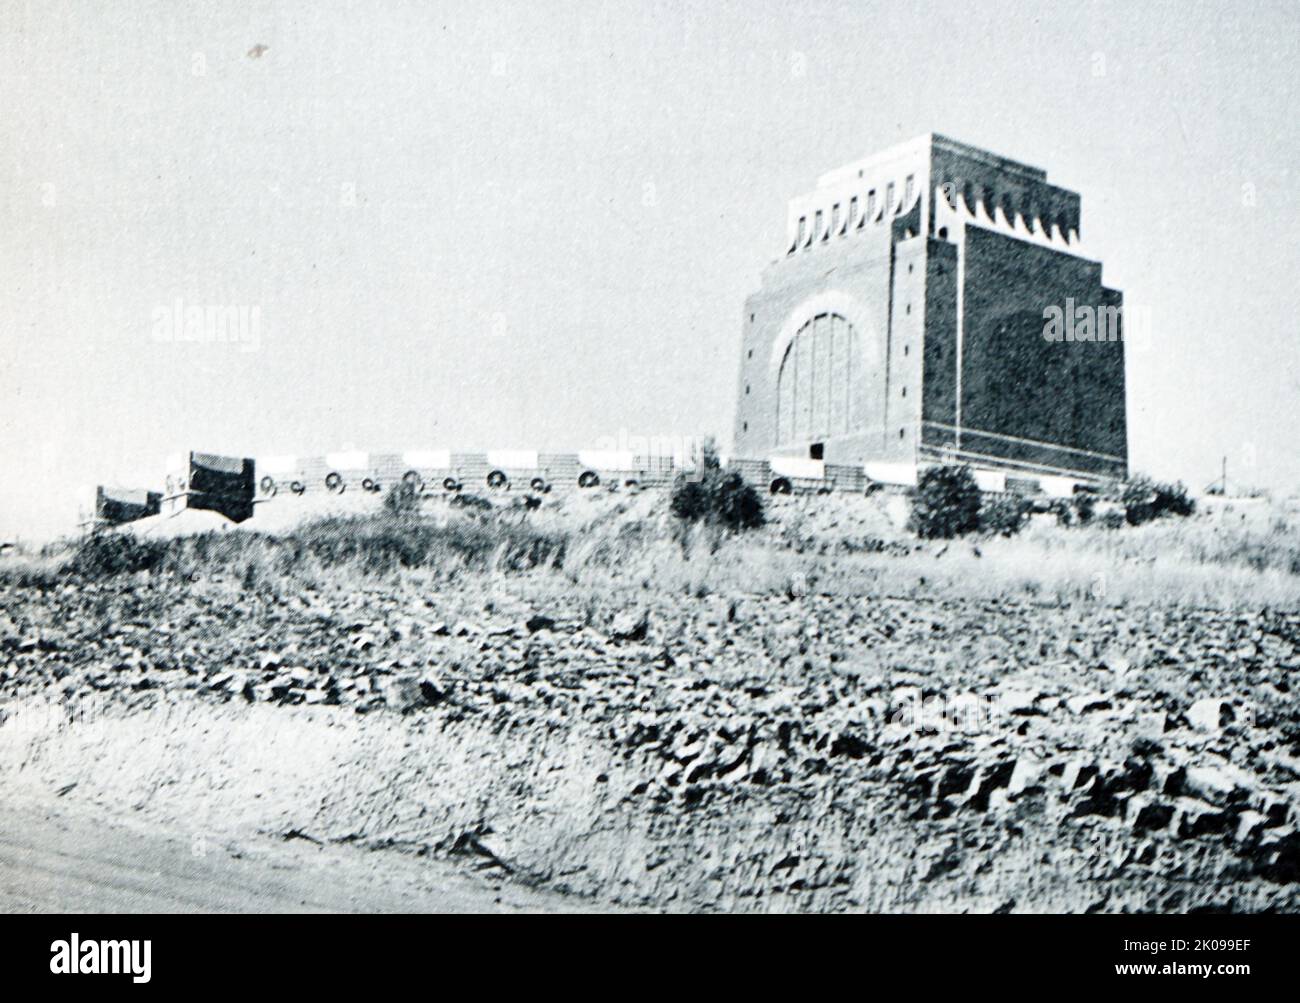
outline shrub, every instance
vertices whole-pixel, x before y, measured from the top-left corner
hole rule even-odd
[[[1179,517],[1187,517],[1193,514],[1195,510],[1195,500],[1189,496],[1187,489],[1180,481],[1172,484],[1156,483],[1156,494],[1155,507],[1157,517],[1168,514]]]
[[[1085,525],[1091,522],[1095,513],[1096,499],[1091,493],[1083,492],[1073,496],[1073,506],[1075,517],[1080,525]]]
[[[986,500],[979,511],[979,527],[982,531],[1005,536],[1012,536],[1019,532],[1025,523],[1031,511],[1031,505],[1026,499],[1015,496],[1005,496]]]
[[[411,481],[401,480],[391,485],[384,498],[384,509],[390,515],[396,517],[408,517],[419,513],[421,505],[421,494],[419,486]]]
[[[709,513],[709,498],[703,483],[688,477],[683,473],[679,473],[674,483],[670,501],[670,509],[675,517],[686,521],[693,522],[705,520]]]
[[[316,568],[349,568],[365,574],[387,575],[404,568],[426,568],[455,573],[461,571],[519,571],[562,564],[569,544],[568,533],[535,529],[523,523],[497,521],[487,518],[458,519],[442,526],[417,519],[393,518],[388,513],[362,516],[335,516],[305,524],[280,537],[244,531],[211,533],[167,540],[138,540],[129,534],[101,534],[84,539],[66,566],[67,573],[99,579],[132,572],[178,573],[187,578],[195,574],[229,573],[247,589],[258,590],[273,583],[274,577],[313,574]]]
[[[1106,529],[1119,529],[1123,527],[1127,521],[1124,513],[1116,510],[1108,510],[1102,513],[1099,521],[1101,526]]]
[[[1120,500],[1124,507],[1126,521],[1131,525],[1140,525],[1166,515],[1185,517],[1194,513],[1195,504],[1182,483],[1167,484],[1154,481],[1147,477],[1140,475],[1126,481],[1121,490]]]
[[[152,570],[158,567],[168,554],[168,545],[161,541],[138,539],[129,533],[93,533],[79,543],[68,565],[68,570],[80,577],[91,579],[102,579],[121,574]]]
[[[763,498],[754,487],[748,484],[738,472],[729,472],[724,474],[711,485],[712,507],[718,522],[732,530],[756,528],[764,524]]]
[[[493,503],[488,499],[478,495],[457,493],[450,498],[448,504],[452,508],[462,508],[479,512],[490,512],[494,507]]]
[[[1075,509],[1071,501],[1060,498],[1055,498],[1046,503],[1045,512],[1055,517],[1058,526],[1067,527],[1072,525],[1075,519]]]
[[[923,539],[948,538],[978,529],[980,525],[981,496],[978,487],[969,469],[964,466],[947,465],[927,468],[920,473],[917,486],[912,493],[910,528]]]
[[[54,587],[60,584],[59,570],[55,564],[22,561],[0,566],[0,586],[19,588],[33,588],[42,590]]]
[[[691,474],[679,473],[673,485],[670,501],[670,509],[674,516],[687,522],[701,522],[734,531],[761,527],[765,520],[762,495],[737,472],[723,470],[713,442],[704,443],[696,470]]]
[[[1154,484],[1144,477],[1136,477],[1125,482],[1120,489],[1120,502],[1123,507],[1127,523],[1131,525],[1139,525],[1154,519]]]
[[[478,520],[459,520],[443,527],[422,522],[359,516],[326,518],[296,530],[289,539],[323,566],[354,566],[367,573],[388,574],[400,568],[426,567],[439,569],[520,570],[562,562],[569,539],[565,534],[538,531],[519,525]]]

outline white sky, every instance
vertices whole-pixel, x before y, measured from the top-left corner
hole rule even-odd
[[[159,484],[167,454],[188,448],[245,455],[450,447],[580,448],[618,435],[730,437],[743,300],[782,245],[785,203],[834,166],[932,130],[1047,169],[1051,181],[1081,192],[1086,245],[1105,263],[1104,281],[1152,316],[1152,345],[1129,358],[1130,442],[1133,467],[1204,486],[1226,453],[1232,478],[1294,490],[1300,484],[1297,280],[1300,275],[1300,203],[1290,165],[1300,163],[1300,17],[1294,4],[772,2],[552,3],[32,3],[2,0],[0,157],[0,537],[70,529],[78,484]],[[176,302],[258,308],[259,346],[157,342],[154,313]]]

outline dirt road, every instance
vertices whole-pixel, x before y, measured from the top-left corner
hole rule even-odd
[[[347,847],[322,847],[306,840],[279,841],[267,836],[237,844],[204,845],[185,834],[114,816],[92,805],[55,799],[42,800],[0,793],[0,912],[487,912],[570,911],[591,909],[590,903],[507,885],[448,863],[389,851],[376,852]]]

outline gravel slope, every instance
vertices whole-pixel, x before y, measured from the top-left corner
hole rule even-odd
[[[587,901],[664,909],[1079,910],[1294,909],[1300,898],[1300,718],[1288,682],[1300,662],[1300,616],[968,601],[763,596],[663,596],[641,590],[595,597],[550,575],[463,581],[456,591],[425,595],[412,588],[249,595],[220,580],[183,586],[151,578],[3,594],[0,634],[6,661],[0,682],[10,702],[44,695],[88,708],[72,725],[6,723],[0,782],[123,806],[161,825],[182,822],[210,834],[299,833],[321,842],[466,858],[516,882],[590,897]]]

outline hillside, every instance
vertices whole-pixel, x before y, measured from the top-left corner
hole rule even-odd
[[[486,875],[608,904],[662,909],[1077,910],[1294,909],[1300,901],[1300,724],[1288,678],[1300,665],[1300,540],[1285,511],[1247,505],[1120,530],[1059,526],[1042,517],[1017,537],[919,543],[903,529],[897,497],[773,498],[766,527],[740,536],[680,528],[660,494],[597,494],[525,504],[434,505],[414,520],[367,515],[163,539],[151,532],[105,546],[109,559],[57,554],[7,561],[0,601],[2,788],[202,833],[209,842],[292,836],[371,855],[418,854],[465,860]]]

